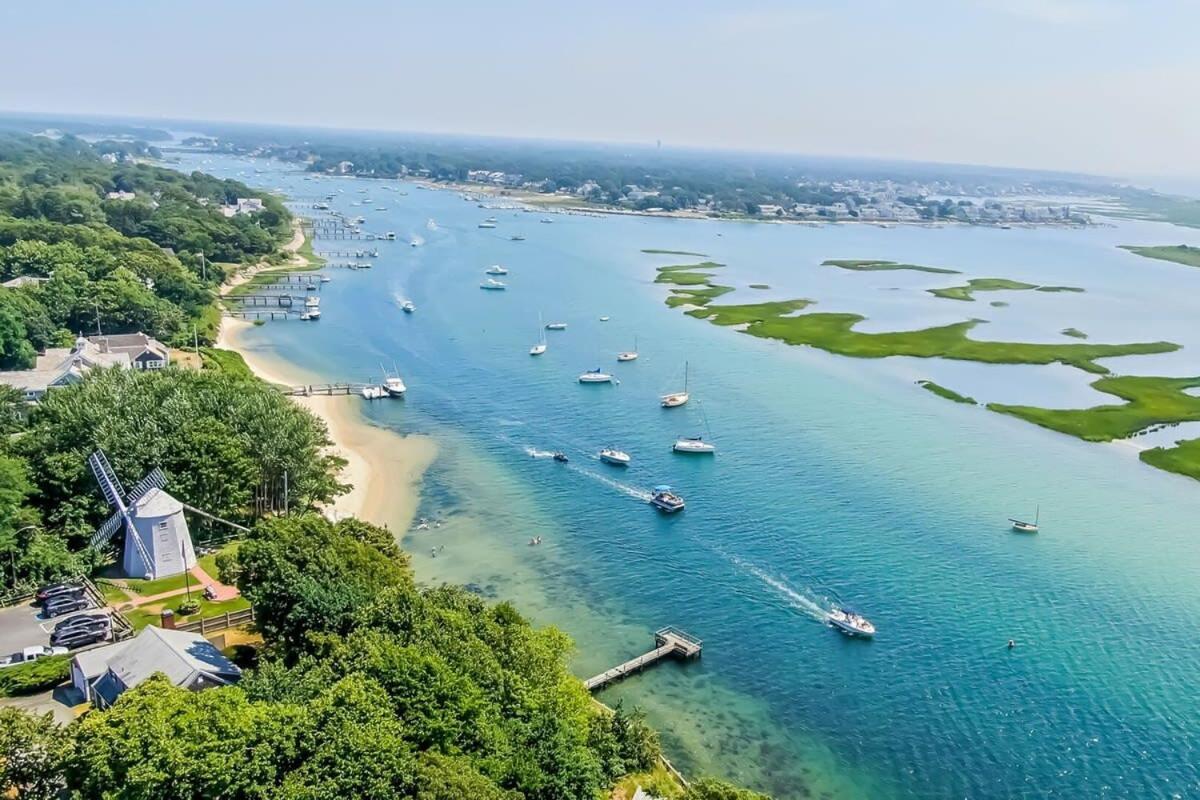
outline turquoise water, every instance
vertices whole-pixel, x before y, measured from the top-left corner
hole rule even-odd
[[[652,629],[671,623],[705,639],[701,662],[660,666],[600,695],[644,706],[681,769],[730,776],[781,797],[1184,797],[1200,793],[1192,677],[1200,652],[1194,632],[1200,602],[1200,552],[1194,544],[1200,484],[1142,466],[1128,447],[1088,445],[1002,416],[939,400],[911,383],[926,376],[980,397],[1077,405],[1098,397],[1073,370],[930,362],[850,360],[741,335],[667,310],[653,267],[687,258],[641,254],[640,248],[696,250],[728,264],[725,284],[769,283],[771,291],[740,290],[733,298],[811,296],[821,309],[863,312],[882,327],[915,327],[977,316],[993,320],[978,335],[1052,341],[1069,324],[1100,341],[1169,339],[1197,346],[1147,363],[1182,374],[1198,371],[1200,271],[1141,259],[1114,249],[1117,243],[1200,242],[1198,233],[1142,223],[1082,231],[772,226],[633,218],[564,216],[478,208],[455,194],[352,179],[314,181],[266,162],[187,156],[184,165],[286,191],[298,201],[341,189],[336,208],[424,244],[378,243],[382,254],[370,271],[331,270],[319,324],[271,323],[251,332],[250,342],[329,380],[362,380],[395,360],[411,390],[405,402],[372,404],[365,412],[379,425],[435,436],[441,451],[425,482],[422,513],[445,524],[407,536],[421,580],[468,582],[486,596],[511,599],[535,620],[562,626],[579,644],[575,670],[588,676],[650,647]],[[921,290],[960,282],[960,277],[1001,277],[1084,286],[1088,294],[997,293],[971,305],[932,298]],[[846,272],[817,265],[837,257],[887,258],[963,269],[965,276]],[[879,626],[874,642],[848,641],[821,622],[834,601],[855,604]],[[687,512],[663,518],[644,504],[646,490],[665,481],[687,498]],[[688,459],[669,452],[676,435],[703,434],[721,448],[715,459]],[[657,395],[678,388],[688,360],[694,401],[680,410],[659,409]],[[479,291],[484,269],[497,261],[511,268],[506,293]],[[1029,513],[1040,503],[1042,534],[1012,535],[1005,518]],[[549,353],[531,359],[539,313],[570,328],[547,334]],[[631,452],[635,463],[620,472],[593,458],[609,443]],[[617,386],[579,386],[576,375],[598,365],[620,378]],[[614,363],[636,336],[642,356],[631,364]],[[532,455],[558,449],[571,456],[566,466]],[[1120,359],[1112,368],[1135,373],[1137,359]],[[495,231],[475,227],[489,214],[500,218]],[[413,316],[398,311],[400,297],[417,303]],[[368,196],[386,212],[350,205]]]

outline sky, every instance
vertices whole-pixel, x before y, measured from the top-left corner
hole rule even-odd
[[[262,0],[55,2],[6,0],[0,3],[0,109],[99,114],[640,143],[980,164],[1079,171],[1112,176],[1200,179],[1200,3],[1193,0],[887,0],[759,2],[646,2],[449,2]]]

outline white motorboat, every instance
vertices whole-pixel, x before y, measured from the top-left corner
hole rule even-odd
[[[412,314],[415,310],[415,304],[410,300],[404,300],[401,305],[401,309],[406,313]]]
[[[550,218],[548,217],[544,217],[539,220],[543,224],[549,224],[553,222],[554,221]]]
[[[321,284],[322,283],[327,283],[331,282],[331,277],[327,275],[322,275],[320,279]]]
[[[599,317],[599,321],[604,322],[610,321],[610,317],[606,315]]]
[[[369,385],[363,387],[361,391],[363,398],[369,400],[380,399],[388,395],[384,387],[377,385]]]
[[[309,321],[312,319],[311,314],[305,312],[300,314],[299,319],[303,321]]]
[[[639,356],[637,343],[637,339],[635,336],[635,347],[630,351],[624,351],[617,354],[617,362],[627,362],[637,360],[638,356]]]
[[[600,451],[599,457],[602,462],[617,466],[628,466],[631,461],[631,457],[623,451],[613,448],[605,448]]]
[[[320,318],[321,314],[319,307],[313,307],[308,309],[304,312],[310,320],[316,320]]]
[[[492,229],[497,227],[495,222],[484,222],[480,222],[477,227],[483,229]]]
[[[604,383],[611,383],[613,380],[613,376],[607,373],[602,372],[598,367],[581,374],[578,379],[579,383],[595,384]]]
[[[385,233],[385,240],[393,241],[397,239],[397,236],[395,232],[390,231]]]
[[[490,278],[480,284],[480,289],[491,290],[504,290],[507,288],[505,283]]]
[[[831,625],[841,632],[849,636],[860,636],[866,638],[871,638],[876,634],[876,628],[872,623],[860,614],[848,608],[838,607],[829,612],[828,620]]]
[[[688,365],[685,361],[685,378],[683,391],[664,395],[660,399],[660,405],[664,408],[672,408],[681,406],[687,403],[690,398],[688,391]]]
[[[670,486],[661,485],[655,487],[649,503],[665,513],[675,513],[681,511],[686,507],[683,498],[674,492]]]
[[[1035,515],[1035,520],[1031,522],[1020,520],[1013,518],[1008,519],[1012,525],[1012,529],[1017,532],[1028,533],[1035,533],[1039,531],[1040,509],[1040,505],[1036,508]]]
[[[383,387],[386,393],[391,397],[397,398],[405,396],[406,391],[406,386],[399,376],[390,376],[385,379]]]
[[[698,436],[694,437],[684,437],[677,440],[673,446],[673,451],[677,453],[690,454],[714,454],[716,450],[715,445],[703,441],[701,437]]]
[[[320,300],[318,296],[311,296],[306,296],[305,303],[305,307],[309,309],[320,306]]]
[[[544,326],[546,330],[557,331],[562,331],[567,329],[567,323],[563,322],[551,322],[553,323],[548,323]]]
[[[488,268],[484,273],[491,275],[505,275],[509,274],[509,270],[501,265],[495,264]]]

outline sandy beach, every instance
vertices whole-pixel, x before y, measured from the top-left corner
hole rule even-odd
[[[339,497],[324,511],[333,519],[354,516],[395,531],[399,538],[410,528],[419,504],[421,478],[436,456],[437,448],[432,438],[416,435],[405,436],[370,423],[361,413],[362,399],[356,396],[292,397],[297,404],[313,412],[325,422],[336,452],[347,461],[339,478],[353,488]],[[244,320],[226,317],[223,321],[215,346],[238,352],[257,376],[270,383],[295,385],[313,382],[311,377],[263,349],[248,347],[242,337],[254,324]],[[297,226],[297,236],[285,249],[296,251],[304,239]],[[230,287],[247,278],[234,277],[226,286]]]

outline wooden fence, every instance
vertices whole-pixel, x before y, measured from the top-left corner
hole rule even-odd
[[[225,612],[221,614],[184,623],[176,624],[175,629],[184,631],[195,632],[205,635],[209,633],[237,627],[254,622],[255,616],[252,608],[235,611]]]

